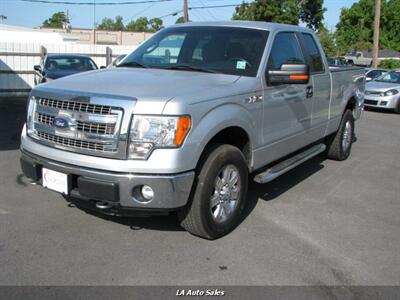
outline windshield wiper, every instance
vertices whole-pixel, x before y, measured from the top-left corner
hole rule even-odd
[[[147,68],[147,66],[143,64],[136,61],[132,61],[128,62],[125,62],[117,65],[116,67],[134,67],[143,68]]]
[[[162,67],[163,69],[174,70],[183,70],[194,71],[210,73],[219,73],[214,70],[211,69],[194,66],[182,64],[178,64],[180,65],[174,65],[166,67]]]

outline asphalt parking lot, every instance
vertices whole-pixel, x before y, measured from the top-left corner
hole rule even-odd
[[[128,219],[100,217],[70,206],[60,195],[31,184],[21,174],[19,166],[19,132],[24,119],[24,103],[4,99],[0,104],[0,285],[300,285],[400,285],[400,116],[392,113],[366,111],[356,126],[357,141],[354,145],[351,157],[346,161],[337,163],[318,156],[267,185],[250,185],[248,215],[239,227],[229,235],[216,241],[209,241],[197,238],[180,229],[174,216]]]

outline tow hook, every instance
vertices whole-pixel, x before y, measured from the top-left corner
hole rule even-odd
[[[108,209],[112,207],[112,204],[111,204],[104,202],[96,202],[96,207],[100,209]]]

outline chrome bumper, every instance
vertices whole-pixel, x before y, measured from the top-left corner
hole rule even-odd
[[[36,181],[41,181],[41,169],[43,167],[69,175],[70,181],[70,195],[81,200],[90,201],[99,201],[104,202],[114,207],[143,210],[161,209],[172,210],[183,206],[187,203],[194,179],[194,171],[169,175],[139,174],[110,172],[72,165],[65,164],[38,156],[25,150],[21,150],[21,164],[24,174]],[[146,202],[137,195],[136,191],[143,185],[149,185],[154,191],[154,196],[152,200]],[[104,195],[113,195],[108,199],[104,199]],[[85,182],[81,186],[79,182]],[[104,192],[99,194],[99,190]]]

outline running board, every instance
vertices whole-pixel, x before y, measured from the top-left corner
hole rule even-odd
[[[273,166],[262,173],[258,174],[254,177],[254,181],[261,184],[269,182],[299,165],[322,152],[326,149],[326,144],[318,144],[308,149]]]

